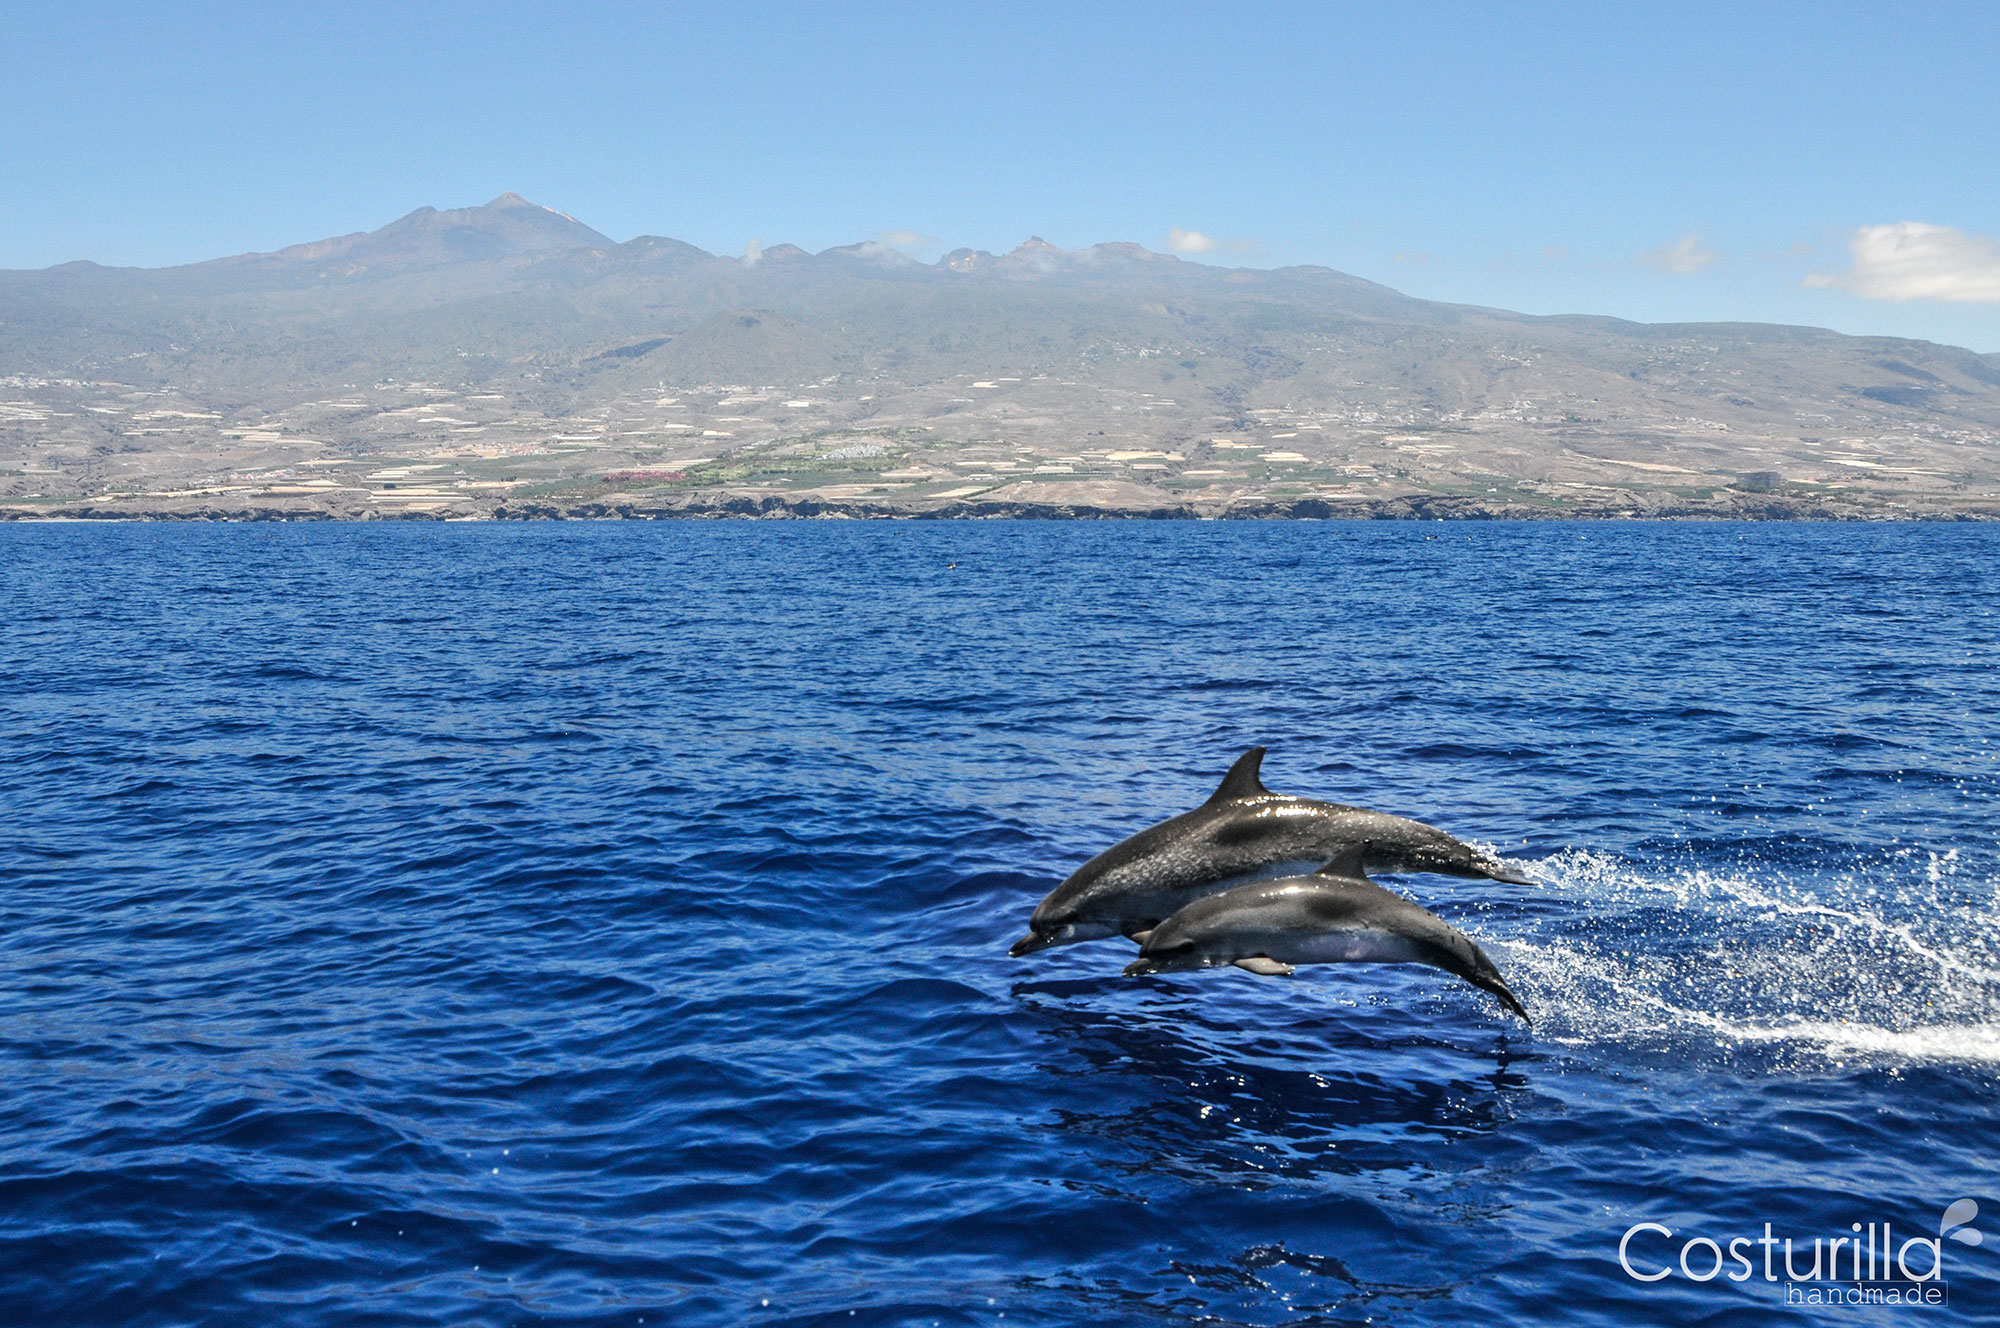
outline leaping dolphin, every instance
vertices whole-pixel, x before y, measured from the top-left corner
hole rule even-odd
[[[1433,872],[1532,885],[1519,871],[1437,829],[1415,821],[1354,807],[1269,792],[1258,777],[1265,747],[1254,747],[1237,760],[1212,796],[1201,807],[1140,832],[1093,857],[1039,903],[1031,918],[1031,933],[1011,946],[1010,955],[1022,956],[1047,947],[1148,930],[1192,901],[1246,881],[1306,872],[1360,843],[1368,846],[1366,867],[1384,873]]]
[[[1532,1022],[1490,959],[1471,939],[1429,911],[1367,879],[1363,869],[1365,846],[1356,845],[1313,874],[1245,884],[1189,903],[1145,936],[1140,957],[1123,971],[1130,976],[1232,965],[1265,976],[1293,976],[1295,965],[1352,962],[1416,963],[1447,971],[1498,997],[1506,1009]]]

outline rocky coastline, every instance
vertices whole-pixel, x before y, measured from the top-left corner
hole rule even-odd
[[[1024,499],[972,500],[920,503],[820,497],[808,494],[707,493],[670,495],[619,495],[567,501],[503,500],[421,511],[285,502],[144,504],[102,499],[82,499],[50,505],[0,505],[0,521],[93,522],[291,522],[820,519],[907,520],[1239,520],[1584,521],[1607,520],[1692,521],[2000,521],[2000,505],[1860,502],[1777,494],[1734,494],[1718,499],[1668,501],[1649,494],[1626,503],[1572,503],[1560,507],[1458,495],[1420,494],[1369,499],[1258,498],[1219,504],[1161,498],[1156,504]]]

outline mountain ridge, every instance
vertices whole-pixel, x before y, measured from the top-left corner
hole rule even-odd
[[[558,258],[570,251],[598,251],[615,256],[665,250],[684,263],[750,270],[764,263],[860,261],[915,273],[1034,277],[1109,274],[1127,264],[1148,265],[1153,273],[1171,271],[1174,280],[1256,283],[1261,279],[1322,283],[1438,311],[1455,311],[1525,321],[1592,320],[1629,329],[1779,329],[1845,339],[1901,342],[1952,349],[2000,365],[2000,355],[1923,339],[1844,333],[1815,325],[1744,320],[1651,322],[1583,311],[1533,315],[1498,307],[1416,298],[1387,285],[1319,264],[1296,264],[1270,268],[1234,268],[1194,262],[1129,241],[1105,241],[1068,251],[1033,235],[1005,254],[960,247],[927,264],[879,241],[859,241],[814,252],[785,242],[763,247],[754,261],[713,253],[680,239],[644,233],[620,243],[569,215],[508,190],[482,205],[451,209],[422,206],[378,228],[256,251],[158,267],[114,266],[83,258],[38,269],[0,269],[0,280],[75,272],[159,277],[284,265],[299,268],[364,257],[377,259],[366,271],[400,275],[410,266]],[[443,237],[466,232],[482,238],[454,249]]]

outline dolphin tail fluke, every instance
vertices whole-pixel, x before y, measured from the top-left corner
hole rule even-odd
[[[1518,867],[1498,859],[1489,859],[1481,862],[1481,866],[1485,874],[1491,879],[1506,883],[1532,886],[1538,883]]]
[[[1456,942],[1442,952],[1437,952],[1438,966],[1460,977],[1469,983],[1497,997],[1506,1010],[1532,1025],[1532,1019],[1523,1005],[1510,989],[1498,969],[1482,949],[1468,937],[1454,931]]]
[[[1475,945],[1473,951],[1475,958],[1473,971],[1460,973],[1467,981],[1497,997],[1505,1009],[1521,1018],[1527,1023],[1532,1024],[1532,1019],[1523,1005],[1507,985],[1504,979],[1488,957]]]
[[[1261,762],[1267,749],[1259,746],[1250,749],[1234,763],[1208,802],[1215,803],[1267,794],[1268,790],[1261,784],[1260,773]]]
[[[1526,1023],[1532,1025],[1533,1020],[1523,1005],[1502,980],[1496,978],[1490,982],[1482,982],[1477,984],[1497,997],[1505,1009],[1518,1016]]]
[[[1031,932],[1010,946],[1009,954],[1013,957],[1021,957],[1051,946],[1054,941],[1035,932]]]

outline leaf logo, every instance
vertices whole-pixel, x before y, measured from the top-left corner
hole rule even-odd
[[[1968,1226],[1978,1215],[1978,1205],[1971,1199],[1961,1199],[1948,1206],[1942,1217],[1939,1230],[1941,1238],[1949,1233],[1949,1238],[1969,1246],[1979,1246],[1984,1239],[1981,1232]]]

